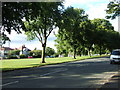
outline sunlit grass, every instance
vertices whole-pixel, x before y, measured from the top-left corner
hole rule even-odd
[[[3,65],[0,65],[0,69],[2,69],[2,71],[5,71],[19,69],[24,68],[37,67],[45,65],[55,64],[67,62],[73,61],[86,59],[90,58],[101,57],[99,56],[91,56],[93,57],[87,56],[81,56],[83,57],[78,57],[75,59],[74,59],[71,57],[66,57],[52,58],[47,58],[45,59],[46,63],[41,63],[41,58],[37,58],[25,59],[13,59],[1,60],[0,63],[1,64]]]

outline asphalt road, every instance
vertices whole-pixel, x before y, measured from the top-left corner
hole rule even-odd
[[[88,59],[80,61],[66,63],[54,65],[52,65],[40,67],[28,69],[19,70],[7,72],[2,73],[3,77],[2,78],[2,86],[1,84],[2,88],[98,88],[100,87],[110,79],[114,74],[118,73],[119,65],[113,65],[109,64],[109,58],[97,58],[95,59]],[[116,86],[115,88],[117,88]]]

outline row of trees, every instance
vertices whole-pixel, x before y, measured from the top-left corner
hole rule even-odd
[[[74,47],[74,52],[76,52],[76,48],[78,48],[78,44],[82,44],[77,42],[81,42],[75,39],[79,37],[78,33],[76,32],[80,32],[80,34],[87,34],[89,33],[84,33],[80,31],[83,30],[84,30],[85,25],[87,25],[91,23],[91,21],[86,19],[89,18],[85,14],[84,10],[79,10],[79,9],[74,11],[74,9],[70,8],[71,9],[64,10],[63,6],[62,2],[26,2],[28,3],[22,2],[3,2],[2,5],[2,22],[3,32],[6,31],[11,34],[11,30],[15,30],[16,32],[21,33],[21,30],[25,31],[26,35],[28,36],[28,40],[32,40],[36,38],[41,42],[43,48],[42,53],[42,63],[45,63],[45,51],[47,40],[47,39],[54,28],[59,27],[60,32],[64,31],[64,30],[68,33],[67,38],[69,35],[70,37],[70,41],[72,42],[69,42],[70,46],[72,46],[73,49]],[[114,8],[115,6],[116,8],[116,4],[119,5],[119,3],[112,3],[111,1],[109,5],[108,3],[108,11],[107,9],[108,14],[115,14],[115,17],[119,15],[119,13],[115,13],[120,10],[116,9],[115,10],[116,12],[112,12]],[[86,41],[81,45],[80,46],[88,45],[89,44],[84,44],[85,43],[91,42],[92,44],[92,40],[88,41],[85,40],[89,40],[91,38],[83,40]],[[82,25],[82,28],[84,29],[80,29],[78,30],[79,27],[77,26]],[[65,27],[66,21],[68,25],[69,24],[70,25],[65,28],[63,27]],[[71,30],[72,35],[70,36],[69,30]],[[70,20],[69,18],[71,18],[74,17],[74,20]],[[68,14],[71,16],[66,15],[64,12],[64,11]],[[86,32],[90,32],[89,28],[88,29]],[[6,39],[3,38],[3,42],[5,40],[6,42]],[[5,34],[1,33],[6,37]],[[92,28],[89,25],[90,29]],[[82,37],[85,38],[89,38],[87,37]],[[90,45],[88,47],[92,45],[90,43]],[[72,11],[73,9],[74,13]],[[70,22],[70,23],[67,22],[71,21]],[[92,38],[91,34],[90,35]],[[66,41],[65,39],[64,42]],[[9,15],[8,13],[9,11]],[[92,30],[94,30],[93,28]],[[69,39],[68,37],[67,39]],[[76,15],[73,15],[74,14]],[[66,19],[63,19],[64,18]],[[82,35],[80,36],[81,37]]]
[[[114,31],[114,27],[112,25],[108,20],[102,19],[97,18],[99,19],[90,20],[88,19],[88,15],[86,15],[84,10],[82,9],[76,9],[72,7],[68,7],[63,13],[62,16],[61,25],[60,23],[59,29],[60,29],[57,35],[56,34],[57,39],[55,41],[59,44],[56,44],[57,49],[60,54],[66,53],[69,54],[69,52],[74,52],[74,58],[77,58],[75,57],[78,51],[79,55],[84,54],[81,52],[85,51],[85,48],[88,51],[90,56],[91,56],[90,50],[91,51],[98,49],[100,55],[102,54],[102,50],[107,50],[111,51],[112,49],[119,48],[120,44],[120,35],[119,33]]]

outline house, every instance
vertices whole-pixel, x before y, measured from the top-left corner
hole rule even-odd
[[[0,57],[4,58],[5,57],[8,55],[9,55],[10,50],[14,50],[14,49],[7,47],[3,47],[1,48],[0,49]]]
[[[0,58],[4,58],[8,56],[11,50],[20,50],[20,55],[23,54],[27,56],[28,56],[29,52],[30,51],[32,50],[28,49],[25,45],[22,45],[21,47],[13,49],[8,47],[4,47],[0,48]]]

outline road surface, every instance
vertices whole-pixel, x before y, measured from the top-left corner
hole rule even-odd
[[[3,82],[1,86],[3,87],[1,88],[99,88],[111,78],[114,74],[118,73],[119,65],[113,65],[109,64],[109,58],[96,58],[92,59],[89,59],[73,62],[66,63],[53,65],[45,66],[34,68],[19,70],[7,72],[4,72],[3,75],[2,82]],[[115,88],[117,88],[116,86]]]

